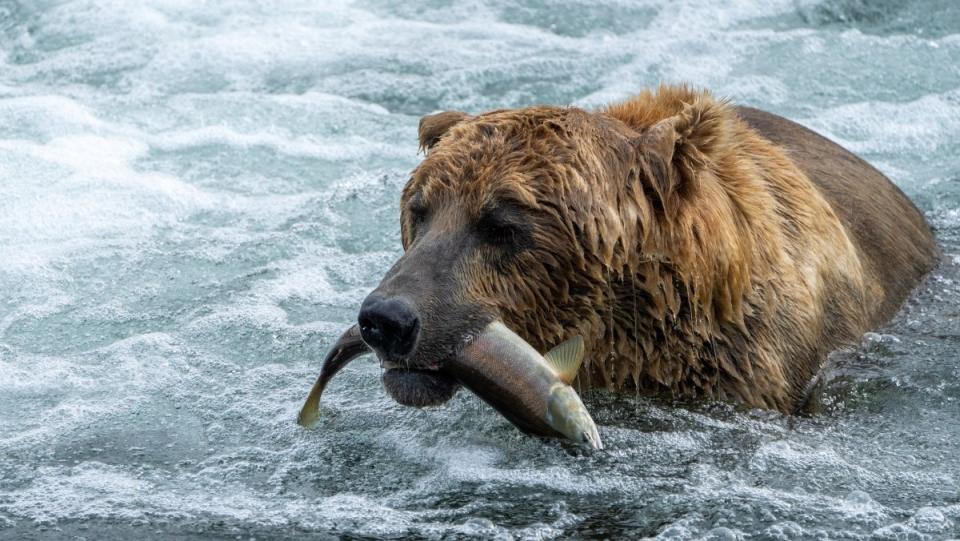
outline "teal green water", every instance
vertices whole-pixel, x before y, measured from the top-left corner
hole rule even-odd
[[[0,0],[0,539],[397,538],[943,539],[960,537],[960,7],[955,1],[807,0],[544,1],[464,0],[317,2],[146,0],[140,2]],[[481,110],[544,103],[596,106],[660,82],[689,82],[735,100],[786,115],[837,140],[884,170],[924,210],[944,248],[945,260],[889,326],[865,337],[858,350],[837,354],[821,416],[793,419],[767,412],[741,412],[721,404],[680,404],[594,392],[586,397],[608,449],[589,456],[523,436],[467,392],[442,407],[420,411],[399,407],[384,394],[374,360],[358,360],[333,382],[325,397],[325,416],[318,430],[302,431],[293,422],[327,349],[399,252],[397,197],[417,157],[416,126],[420,115],[440,109]]]

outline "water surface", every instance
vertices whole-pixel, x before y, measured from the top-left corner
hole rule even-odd
[[[960,536],[960,5],[954,1],[534,0],[314,1],[0,0],[0,538],[150,539],[155,538],[483,538],[942,539]],[[661,81],[685,81],[800,121],[856,151],[889,175],[926,213],[945,252],[944,261],[889,326],[865,337],[859,348],[837,354],[822,416],[795,419],[716,404],[681,404],[594,392],[587,397],[608,450],[588,455],[525,437],[466,392],[442,408],[420,411],[399,407],[384,394],[373,359],[356,361],[329,387],[320,429],[305,432],[293,423],[325,352],[400,251],[397,200],[409,172],[417,162],[417,118],[441,108],[471,111],[545,103],[595,107]]]

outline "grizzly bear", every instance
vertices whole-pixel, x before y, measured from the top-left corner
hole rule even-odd
[[[573,386],[582,390],[594,387],[725,401],[790,413],[806,402],[806,390],[830,352],[889,320],[914,286],[938,263],[938,247],[922,215],[889,179],[861,159],[814,132],[778,116],[713,98],[709,93],[680,86],[665,86],[592,112],[573,107],[540,106],[470,115],[451,111],[423,117],[418,133],[425,156],[403,191],[400,210],[404,253],[366,300],[332,373],[367,346],[375,350],[386,370],[382,378],[389,393],[402,404],[422,406],[449,400],[460,384],[444,367],[490,322],[501,322],[541,353],[577,334],[585,338],[586,359]],[[508,369],[493,379],[519,377]]]

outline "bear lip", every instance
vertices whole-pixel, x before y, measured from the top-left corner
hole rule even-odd
[[[440,363],[433,363],[426,365],[419,365],[415,366],[408,362],[399,362],[384,360],[380,359],[380,363],[381,367],[386,370],[400,370],[417,371],[434,372],[440,369]]]
[[[451,377],[436,370],[426,370],[414,368],[398,367],[387,368],[386,363],[382,363],[386,369],[382,376],[382,382],[389,395],[397,402],[404,406],[423,407],[443,404],[452,398],[459,388],[459,383]]]

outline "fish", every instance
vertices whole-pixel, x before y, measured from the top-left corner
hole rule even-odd
[[[451,377],[495,409],[523,432],[543,437],[563,438],[596,449],[602,449],[603,445],[596,424],[578,394],[571,386],[582,363],[585,351],[584,340],[579,336],[570,338],[543,355],[500,321],[492,321],[478,334],[467,339],[459,352],[437,370]],[[297,421],[301,426],[312,427],[320,418],[320,398],[330,380],[352,360],[371,349],[363,342],[358,326],[354,324],[344,332],[331,349],[323,363],[320,374],[300,411]]]
[[[461,384],[495,409],[523,432],[546,437],[559,437],[596,449],[602,449],[603,445],[596,424],[578,394],[571,386],[583,359],[585,348],[581,335],[570,338],[543,355],[500,321],[493,321],[480,333],[469,341],[452,362],[447,363],[445,367]]]

